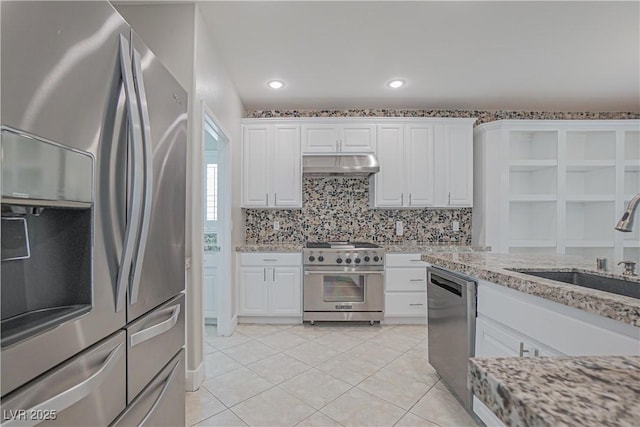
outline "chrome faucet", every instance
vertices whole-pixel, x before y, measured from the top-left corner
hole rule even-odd
[[[618,265],[623,264],[624,264],[624,269],[622,274],[624,275],[633,276],[638,276],[635,272],[635,268],[636,262],[632,261],[622,261],[618,263]]]
[[[616,230],[624,232],[631,232],[633,227],[633,223],[634,215],[638,206],[640,203],[640,193],[637,193],[632,199],[629,203],[622,217],[618,222],[615,228]]]

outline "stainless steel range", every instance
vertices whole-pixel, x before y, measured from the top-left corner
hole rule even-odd
[[[373,243],[361,242],[308,242],[303,252],[304,277],[303,284],[303,299],[304,305],[303,320],[313,322],[318,321],[368,321],[372,324],[383,320],[384,312],[384,249]]]

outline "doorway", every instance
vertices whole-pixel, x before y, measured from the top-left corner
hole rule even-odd
[[[225,134],[217,124],[214,116],[205,105],[204,110],[203,165],[203,192],[202,196],[203,216],[203,269],[202,274],[203,292],[203,310],[205,327],[215,326],[217,334],[224,335],[231,326],[231,312],[228,308],[230,296],[230,247],[231,243],[230,228],[230,173],[229,141]]]

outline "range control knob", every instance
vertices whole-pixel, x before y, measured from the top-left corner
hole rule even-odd
[[[381,259],[377,256],[374,256],[373,259],[374,262],[377,262]]]
[[[358,264],[362,261],[361,260],[360,258],[356,258],[355,261],[356,264]]]
[[[343,262],[342,258],[337,258],[336,261],[339,265],[340,264]]]
[[[369,262],[370,261],[370,257],[369,256],[365,256],[364,259],[365,262]]]
[[[309,256],[308,260],[312,262],[316,259],[315,258],[314,256]]]
[[[324,257],[323,256],[319,256],[318,259],[319,262],[323,262],[324,261]]]
[[[347,264],[351,264],[352,261],[351,258],[347,258],[346,261]]]

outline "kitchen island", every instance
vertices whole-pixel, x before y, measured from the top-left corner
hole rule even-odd
[[[474,396],[474,412],[488,424],[497,424],[535,426],[576,425],[637,425],[640,413],[640,300],[525,274],[531,271],[576,271],[625,280],[640,287],[640,279],[636,276],[623,276],[618,271],[608,272],[595,271],[595,262],[580,257],[558,256],[532,256],[486,253],[448,253],[444,254],[423,254],[422,260],[441,268],[478,279],[478,295],[475,337],[475,358],[470,359],[468,385]]]
[[[627,356],[583,357],[493,358],[470,359],[470,389],[507,426],[555,426],[559,425],[580,426],[636,426],[640,417],[640,357]]]
[[[640,328],[640,300],[632,298],[524,274],[512,269],[527,270],[580,271],[635,282],[640,286],[640,276],[623,276],[615,270],[611,272],[601,272],[595,270],[595,261],[575,256],[552,256],[516,255],[477,252],[473,253],[427,253],[422,256],[423,261],[445,269],[480,279],[524,293],[542,298],[635,326]]]

